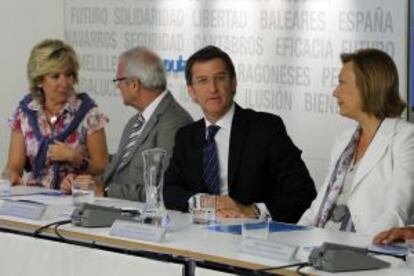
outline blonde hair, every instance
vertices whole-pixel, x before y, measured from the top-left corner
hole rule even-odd
[[[31,51],[27,66],[27,73],[31,91],[33,98],[39,102],[43,102],[44,100],[43,90],[40,86],[44,76],[51,73],[56,73],[69,68],[73,71],[74,84],[78,82],[78,76],[79,64],[77,56],[72,47],[60,40],[54,39],[46,39],[35,45]]]

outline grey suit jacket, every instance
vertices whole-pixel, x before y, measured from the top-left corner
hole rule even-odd
[[[121,198],[131,200],[145,201],[145,192],[143,176],[143,163],[142,152],[147,149],[158,147],[167,151],[167,158],[166,167],[168,167],[172,152],[176,131],[181,127],[193,121],[190,115],[175,100],[169,91],[163,93],[168,93],[161,101],[143,129],[133,150],[133,154],[129,155],[129,159],[124,167],[117,172],[116,171],[121,159],[121,153],[130,135],[132,126],[137,118],[138,114],[132,116],[124,128],[118,149],[118,152],[112,158],[108,168],[105,173],[103,180],[109,197]]]

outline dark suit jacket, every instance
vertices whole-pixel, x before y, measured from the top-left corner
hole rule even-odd
[[[127,142],[132,130],[132,126],[136,121],[138,114],[132,116],[125,127],[119,144],[118,153],[113,156],[107,170],[106,170],[103,178],[105,187],[108,187],[107,194],[111,197],[122,198],[132,200],[145,201],[145,192],[143,176],[143,162],[142,151],[157,147],[167,151],[167,160],[166,165],[168,165],[172,152],[175,134],[179,128],[193,121],[191,117],[175,100],[169,92],[163,92],[168,94],[162,100],[157,107],[142,131],[138,140],[133,149],[133,153],[129,155],[126,165],[117,172],[117,169],[122,157],[120,153]]]
[[[228,172],[229,196],[240,203],[248,205],[254,203],[265,203],[273,219],[280,221],[295,223],[309,206],[316,195],[314,184],[304,163],[301,159],[301,152],[293,143],[287,134],[285,127],[280,117],[268,113],[258,112],[248,109],[243,109],[236,104],[230,136]],[[166,175],[164,194],[165,203],[168,208],[184,211],[188,211],[188,199],[196,193],[208,193],[202,177],[202,151],[205,134],[205,124],[203,119],[179,129],[177,133],[171,163]]]

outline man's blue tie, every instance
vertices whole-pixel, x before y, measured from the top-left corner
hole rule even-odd
[[[204,144],[203,151],[203,178],[205,182],[209,194],[216,194],[216,195],[220,193],[220,185],[219,168],[219,164],[217,150],[217,146],[214,138],[216,134],[220,127],[215,125],[210,125],[207,129],[208,133]]]

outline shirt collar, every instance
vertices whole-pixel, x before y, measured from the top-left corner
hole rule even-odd
[[[73,113],[76,108],[77,104],[77,100],[78,100],[76,95],[74,92],[69,98],[59,113],[63,113],[65,111],[69,111],[67,112]],[[34,111],[37,111],[44,110],[43,105],[36,100],[34,99],[33,98],[29,104],[28,103],[28,108]]]
[[[166,90],[159,95],[146,107],[142,113],[142,115],[144,118],[146,122],[150,119],[152,115],[162,100],[166,96],[167,92]]]
[[[231,107],[224,116],[217,121],[214,125],[216,125],[223,129],[230,131],[231,129],[233,119],[235,110],[235,104],[234,101]],[[208,121],[206,117],[204,117],[205,122],[206,126],[206,130],[210,125],[213,125],[212,123]]]

